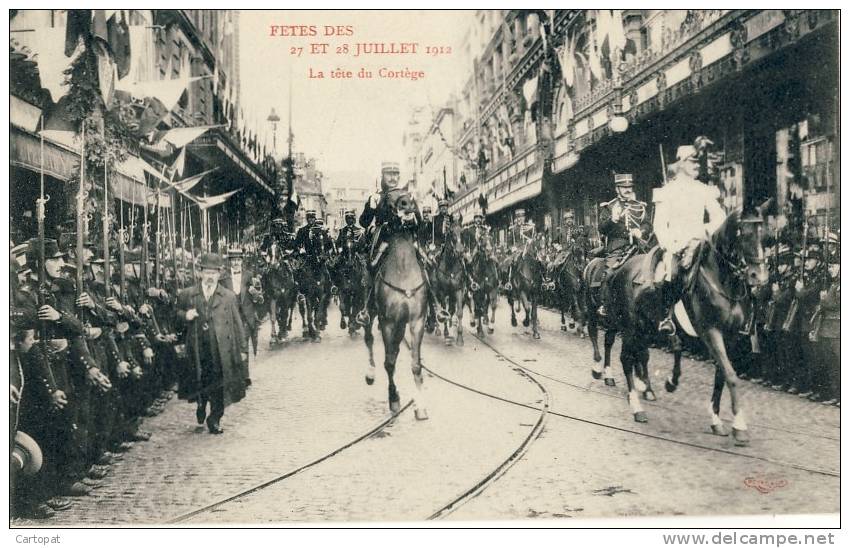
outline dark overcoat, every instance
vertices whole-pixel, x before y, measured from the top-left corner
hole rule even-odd
[[[217,343],[222,375],[225,405],[239,401],[245,396],[245,380],[247,376],[247,363],[243,361],[241,355],[248,353],[248,346],[236,296],[233,292],[219,284],[211,298],[211,322]],[[186,376],[197,384],[185,393],[195,394],[201,389],[200,380],[203,366],[198,347],[202,331],[201,318],[196,318],[191,321],[186,322],[186,312],[194,307],[200,313],[205,309],[204,296],[200,284],[182,290],[178,295],[176,318],[185,325],[184,337],[190,363],[195,368],[195,375]]]
[[[244,326],[247,332],[252,332],[258,327],[258,314],[255,306],[263,304],[264,298],[261,293],[255,296],[250,294],[248,290],[251,286],[255,275],[251,270],[243,269],[241,276],[240,295],[235,295],[244,321]],[[233,292],[233,282],[229,270],[225,270],[226,277],[221,280],[219,284]]]

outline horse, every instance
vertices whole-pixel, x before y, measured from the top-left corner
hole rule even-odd
[[[400,397],[394,381],[395,368],[400,346],[407,328],[410,335],[409,344],[412,359],[411,366],[417,393],[414,405],[415,416],[419,421],[428,419],[427,407],[424,400],[422,367],[420,353],[427,311],[428,291],[426,274],[417,259],[418,250],[415,231],[409,227],[415,216],[415,203],[410,194],[404,191],[388,202],[392,215],[391,226],[384,226],[382,230],[390,230],[383,260],[373,278],[372,289],[374,293],[373,312],[364,326],[364,341],[367,347],[369,359],[365,380],[368,385],[374,384],[375,366],[373,350],[372,319],[377,316],[385,350],[384,367],[388,377],[388,399],[390,411],[395,414],[400,410]]]
[[[472,302],[473,306],[472,315],[477,328],[478,337],[484,337],[484,325],[486,325],[488,334],[494,334],[495,316],[498,303],[500,280],[499,267],[495,260],[488,255],[489,242],[485,242],[483,246],[479,245],[473,250],[470,263],[470,291],[472,295]],[[490,311],[490,316],[488,320],[488,307]]]
[[[357,242],[348,239],[345,243],[335,263],[331,269],[332,277],[338,290],[341,316],[340,321],[340,329],[348,329],[350,335],[356,333],[358,328],[355,318],[357,314],[363,307],[365,300],[366,286],[368,280],[364,258],[357,251]]]
[[[434,292],[440,309],[437,313],[437,320],[444,325],[444,335],[446,344],[450,344],[449,328],[456,325],[456,342],[458,346],[463,346],[463,307],[467,294],[467,274],[461,237],[461,228],[459,223],[453,223],[437,258],[433,281],[434,285]]]
[[[273,346],[286,339],[291,326],[291,317],[295,306],[297,294],[294,273],[287,259],[283,257],[277,243],[273,243],[261,274],[261,283],[269,305],[269,315],[271,326],[271,339],[270,344]]]
[[[538,324],[537,306],[540,299],[540,291],[543,286],[544,268],[542,261],[538,258],[538,253],[541,249],[541,239],[532,237],[526,240],[522,250],[509,267],[508,279],[510,286],[508,297],[511,311],[511,326],[517,326],[515,311],[513,304],[514,301],[522,305],[525,315],[523,322],[524,327],[532,326],[533,339],[540,339]]]
[[[746,214],[740,210],[731,213],[711,236],[698,246],[690,269],[682,275],[677,275],[669,285],[657,288],[652,280],[659,253],[637,255],[629,259],[610,280],[611,308],[610,314],[623,336],[620,358],[628,386],[630,406],[636,422],[648,421],[637,393],[634,375],[636,370],[643,383],[649,386],[648,370],[649,342],[668,306],[676,302],[676,315],[681,325],[690,326],[708,348],[715,361],[715,374],[711,405],[712,434],[725,436],[729,434],[719,417],[720,403],[724,385],[729,390],[734,417],[732,432],[736,445],[748,445],[749,439],[741,396],[738,391],[738,376],[727,355],[724,336],[735,336],[748,328],[755,306],[752,289],[767,284],[768,274],[762,238],[768,201]],[[649,283],[638,281],[640,277],[648,277]],[[678,384],[679,371],[674,371],[674,377]],[[668,390],[674,386],[668,378]],[[673,368],[680,368],[677,359]]]
[[[581,337],[585,336],[587,309],[586,303],[583,297],[583,271],[587,263],[587,254],[585,248],[573,240],[566,250],[564,260],[549,271],[548,276],[551,280],[550,286],[554,293],[556,307],[560,311],[561,330],[565,331],[577,329]],[[566,318],[567,314],[570,318],[570,323],[568,328]]]
[[[319,333],[319,311],[326,294],[325,271],[324,265],[319,262],[317,257],[309,256],[294,257],[293,264],[298,293],[297,297],[299,312],[302,318],[302,337],[317,342],[321,340]]]

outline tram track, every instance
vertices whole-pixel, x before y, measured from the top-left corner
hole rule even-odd
[[[539,372],[527,366],[523,365],[522,367],[529,372],[537,376],[580,391],[617,399],[622,399],[621,395],[583,385],[574,383],[545,373]],[[752,425],[761,429],[824,440],[835,441],[840,441],[840,437],[808,432],[757,422],[751,422]],[[658,402],[648,401],[644,401],[643,404],[651,408],[668,411],[673,413],[695,417],[701,417],[703,415],[687,409],[671,407]],[[554,330],[541,328],[541,331],[546,331],[556,336],[561,332]],[[692,360],[701,363],[703,360]],[[552,310],[546,309],[547,311],[555,313]],[[672,361],[672,355],[670,357]]]
[[[399,416],[412,407],[414,399],[410,399],[397,413],[391,415],[363,434],[325,454],[307,463],[261,483],[252,486],[191,511],[181,514],[168,520],[166,524],[179,524],[199,515],[214,511],[218,508],[300,474],[332,458],[379,433],[391,425]]]
[[[547,398],[546,414],[554,416],[562,419],[616,431],[648,439],[656,440],[696,449],[764,462],[775,465],[799,470],[818,475],[840,478],[840,473],[757,455],[753,455],[719,447],[715,447],[631,429],[560,412],[549,408]],[[542,411],[542,408],[483,391],[447,377],[429,368],[423,366],[432,376],[455,386],[488,398],[532,410]],[[476,335],[472,335],[485,346],[511,364],[517,369],[532,377],[539,374],[518,363],[488,342]],[[540,376],[547,378],[544,374]]]
[[[537,386],[543,397],[543,405],[538,408],[531,406],[526,407],[537,410],[540,414],[531,430],[514,452],[504,460],[488,474],[473,486],[456,497],[429,516],[426,520],[435,520],[444,518],[465,504],[479,495],[502,476],[527,453],[531,446],[542,434],[549,411],[550,399],[548,390],[532,376],[520,368],[512,368],[515,372]],[[457,387],[462,388],[489,397],[496,397],[483,392],[460,384],[447,379],[435,373],[423,364],[423,368],[435,377]],[[502,399],[507,403],[516,403],[511,401]]]

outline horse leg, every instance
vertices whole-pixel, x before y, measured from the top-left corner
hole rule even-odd
[[[459,346],[464,346],[463,331],[463,316],[464,310],[463,301],[465,292],[463,288],[462,288],[456,292],[456,302],[458,303],[457,310],[457,319],[456,344]]]
[[[511,317],[511,327],[517,327],[517,323],[514,306],[514,300],[513,295],[511,290],[507,294],[507,299],[509,306]]]
[[[611,350],[616,339],[616,331],[612,330],[606,330],[604,338],[604,356],[603,375],[605,379],[605,386],[616,386],[616,383],[611,372]]]
[[[364,326],[364,341],[368,350],[368,362],[365,374],[365,380],[368,386],[374,384],[375,374],[375,365],[373,347],[374,337],[372,331],[372,319]]]
[[[384,367],[388,377],[388,399],[390,411],[394,414],[398,413],[400,406],[400,400],[397,388],[394,381],[394,374],[401,341],[404,335],[404,324],[397,325],[396,321],[386,318],[380,327],[381,329],[385,350]]]
[[[622,345],[620,356],[621,363],[626,380],[629,405],[635,421],[642,423],[649,422],[646,414],[642,407],[638,393],[635,385],[634,378],[635,369],[638,363],[637,337],[630,335],[624,335]]]
[[[558,299],[559,305],[558,307],[560,311],[560,320],[561,324],[560,328],[562,332],[566,332],[567,330],[565,315],[565,311],[562,303],[560,299]]]
[[[348,291],[345,291],[340,299],[340,311],[341,315],[340,322],[340,329],[345,330],[347,326],[346,321],[346,316],[349,312],[351,297],[348,293]]]
[[[525,328],[529,327],[531,323],[530,318],[530,310],[529,297],[527,293],[523,291],[520,296],[520,300],[523,308],[524,314],[524,318],[522,324]]]
[[[498,305],[498,301],[499,297],[497,288],[491,291],[489,300],[490,310],[491,312],[488,327],[488,333],[493,335],[494,330],[496,314],[496,310]],[[485,312],[486,315],[486,309]]]
[[[588,333],[593,349],[593,358],[594,362],[592,369],[593,378],[598,379],[602,378],[602,368],[598,365],[602,360],[598,346],[598,320],[596,314],[592,312],[589,313],[587,328],[588,326]]]
[[[651,384],[651,378],[648,367],[649,357],[648,345],[642,344],[639,353],[638,370],[639,374],[645,385],[644,389],[642,391],[644,399],[648,401],[656,401],[657,399]]]
[[[728,436],[730,433],[719,416],[721,399],[725,381],[723,371],[721,366],[715,364],[715,369],[714,382],[711,401],[709,403],[709,411],[711,418],[711,431],[714,435],[723,436]]]
[[[423,380],[421,358],[420,353],[422,341],[424,333],[424,318],[420,317],[412,321],[409,325],[411,348],[411,366],[417,393],[414,403],[414,411],[416,420],[427,420],[428,418],[426,399],[423,387]]]
[[[275,299],[271,299],[269,304],[270,308],[270,321],[271,329],[270,340],[271,338],[270,344],[273,344],[277,338],[277,303]]]
[[[671,393],[675,391],[679,384],[681,373],[681,358],[682,354],[681,347],[681,341],[677,335],[673,335],[671,338],[671,348],[673,352],[673,357],[674,361],[672,375],[667,378],[665,385],[666,390]]]
[[[725,379],[725,383],[729,390],[732,409],[734,417],[732,428],[732,432],[736,445],[741,446],[748,445],[750,440],[743,408],[739,400],[738,387],[739,378],[727,355],[722,333],[717,328],[711,328],[705,331],[703,339],[706,343],[718,365],[715,367],[721,367]]]
[[[530,315],[531,319],[532,335],[534,339],[538,340],[541,338],[538,327],[538,297],[536,294],[532,293],[530,297]]]

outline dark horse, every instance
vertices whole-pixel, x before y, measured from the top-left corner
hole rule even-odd
[[[277,243],[274,243],[264,265],[261,278],[264,294],[268,297],[271,328],[271,345],[277,344],[285,340],[291,327],[292,315],[295,306],[297,293],[294,273],[287,259],[283,257]]]
[[[433,281],[434,285],[434,292],[440,308],[437,314],[437,320],[444,325],[444,335],[446,344],[451,344],[449,330],[451,326],[456,326],[456,341],[458,346],[463,346],[463,328],[462,323],[464,302],[467,295],[467,275],[461,239],[461,228],[459,223],[453,223],[437,258]]]
[[[391,412],[396,413],[400,410],[400,399],[394,380],[395,366],[406,328],[410,334],[409,345],[412,357],[411,365],[417,392],[414,407],[416,419],[425,420],[428,416],[422,388],[423,380],[420,352],[427,312],[428,291],[426,275],[417,259],[416,238],[414,229],[407,228],[414,218],[415,203],[409,193],[403,192],[390,200],[393,226],[384,226],[382,230],[391,230],[382,262],[374,277],[372,290],[375,296],[373,312],[377,315],[385,351],[384,366],[388,376],[388,399]],[[366,375],[366,382],[371,385],[374,381],[375,369],[373,350],[372,319],[365,326],[364,340],[369,352],[369,363]]]
[[[500,278],[498,264],[489,254],[489,241],[479,245],[473,250],[470,265],[470,273],[471,277],[470,290],[472,294],[473,310],[473,320],[477,325],[477,332],[478,336],[484,336],[484,325],[486,325],[488,334],[494,333],[495,315],[498,302]],[[491,313],[488,319],[488,308]]]
[[[766,203],[747,215],[739,211],[732,213],[707,241],[700,244],[690,270],[675,277],[668,287],[657,288],[653,283],[654,263],[651,259],[657,254],[634,256],[610,279],[611,318],[623,336],[622,348],[620,357],[629,391],[629,402],[636,421],[646,423],[647,417],[640,403],[635,375],[649,388],[648,363],[648,347],[667,306],[681,300],[683,308],[677,306],[677,317],[683,310],[688,318],[679,318],[681,323],[692,323],[694,330],[709,349],[715,361],[715,375],[712,399],[712,432],[719,435],[728,434],[719,417],[720,404],[724,383],[729,389],[734,420],[732,430],[737,445],[745,445],[750,441],[738,388],[738,377],[727,355],[724,336],[736,336],[748,327],[748,320],[752,317],[754,304],[751,288],[767,283],[768,277],[762,240]],[[674,378],[678,381],[678,371],[674,371]]]
[[[540,339],[538,324],[537,306],[540,299],[545,269],[542,262],[538,256],[542,239],[538,237],[527,240],[516,260],[510,264],[508,278],[508,299],[511,311],[511,326],[517,326],[514,305],[515,301],[523,307],[525,314],[523,321],[523,327],[532,326],[533,339]]]
[[[355,334],[358,328],[355,318],[357,314],[363,307],[366,295],[366,285],[368,281],[365,260],[357,251],[357,242],[348,239],[342,248],[331,270],[334,283],[339,292],[339,305],[341,314],[340,323],[340,329],[348,329],[350,334]]]
[[[317,342],[321,340],[319,333],[322,319],[321,312],[329,291],[329,282],[325,266],[317,255],[307,255],[294,259],[294,270],[298,291],[298,305],[303,324],[302,334],[304,338]]]
[[[570,316],[570,329],[576,328],[581,337],[585,336],[585,329],[587,313],[586,302],[584,298],[583,277],[583,271],[588,262],[585,249],[574,240],[568,247],[566,256],[563,262],[554,268],[550,275],[555,293],[555,300],[561,316],[561,331],[568,331],[565,315]]]

